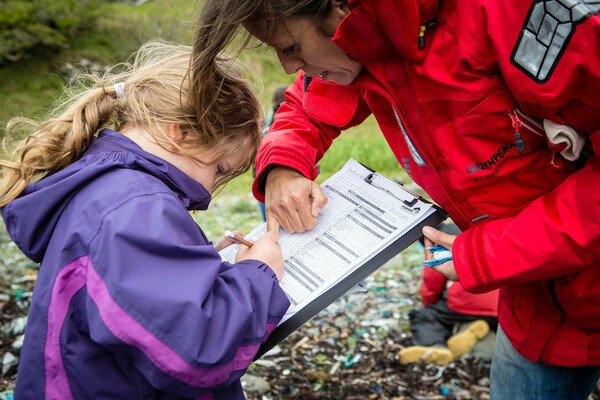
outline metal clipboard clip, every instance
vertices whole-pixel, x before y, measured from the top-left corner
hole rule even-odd
[[[411,200],[406,200],[399,197],[391,191],[377,184],[373,180],[373,176],[378,175],[376,172],[372,172],[364,178],[364,181],[372,186],[385,192],[398,200],[402,201],[406,206],[412,207],[416,205],[419,200],[419,196],[406,189],[404,187],[400,187],[404,190],[414,198]]]

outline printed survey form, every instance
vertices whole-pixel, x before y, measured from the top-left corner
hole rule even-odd
[[[397,183],[372,171],[351,158],[343,168],[320,185],[330,201],[320,212],[317,225],[313,230],[291,234],[281,230],[279,240],[283,254],[285,270],[280,284],[292,304],[280,324],[284,322],[298,311],[357,269],[435,211],[432,204],[419,198]],[[232,245],[219,252],[225,261],[233,262],[239,245]],[[247,239],[256,240],[266,233],[265,222],[246,235]]]

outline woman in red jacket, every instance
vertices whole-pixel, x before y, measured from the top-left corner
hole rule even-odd
[[[205,0],[194,45],[197,58],[192,68],[199,83],[208,75],[202,61],[216,55],[229,44],[239,26],[274,49],[285,71],[297,75],[258,154],[254,194],[266,202],[268,226],[294,231],[310,230],[327,201],[319,185],[313,182],[316,164],[341,132],[373,115],[400,164],[434,201],[446,209],[463,233],[455,237],[443,235],[432,228],[424,231],[428,239],[452,249],[453,261],[434,267],[472,293],[481,293],[500,288],[498,339],[491,372],[492,398],[586,398],[596,384],[600,370],[600,184],[600,161],[596,155],[585,157],[584,141],[600,154],[600,3],[587,0],[444,0]],[[200,93],[197,97],[199,104],[212,101]]]

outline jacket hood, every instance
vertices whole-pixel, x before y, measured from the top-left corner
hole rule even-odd
[[[167,162],[143,150],[135,143],[121,134],[105,128],[93,141],[81,159],[63,169],[27,186],[20,196],[2,208],[2,214],[10,237],[24,254],[36,262],[40,262],[44,254],[55,227],[69,201],[83,187],[87,185],[97,177],[118,169],[134,169],[152,175],[162,181],[177,195],[183,206],[189,210],[205,210],[210,203],[211,195],[204,187]]]
[[[385,60],[386,57],[396,58],[397,56],[388,50],[391,42],[400,56],[415,61],[422,60],[425,53],[419,46],[419,38],[421,27],[433,21],[438,11],[439,0],[390,0],[372,1],[350,0],[348,4],[351,11],[339,25],[333,41],[351,57],[358,60],[371,59]]]

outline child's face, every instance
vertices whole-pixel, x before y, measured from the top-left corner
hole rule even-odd
[[[239,151],[218,161],[217,163],[209,165],[203,165],[186,156],[177,157],[177,162],[171,162],[193,179],[199,183],[211,194],[215,187],[216,180],[221,177],[228,174],[233,170],[239,168],[246,159],[246,154],[242,151]],[[216,155],[215,150],[210,150],[203,153],[201,157],[206,160],[214,159]]]
[[[204,165],[194,160],[191,155],[201,160],[208,161],[216,159],[218,154],[215,150],[201,150],[187,149],[188,154],[183,154],[178,148],[167,149],[170,145],[162,146],[157,144],[155,140],[151,139],[151,135],[144,129],[133,127],[125,127],[120,132],[135,142],[144,150],[159,157],[175,166],[187,175],[202,185],[209,193],[213,192],[217,179],[223,176],[229,175],[232,170],[235,170],[242,166],[247,160],[249,150],[246,146],[242,145],[238,151],[226,157],[211,165]],[[174,123],[164,125],[164,129],[168,130],[170,137],[175,142],[179,142],[183,136],[180,126]]]

